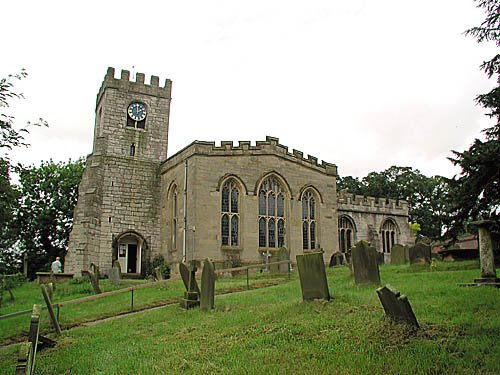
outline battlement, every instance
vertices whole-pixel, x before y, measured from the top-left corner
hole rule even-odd
[[[290,154],[288,147],[280,144],[277,137],[266,136],[266,141],[257,141],[254,147],[250,141],[240,141],[235,146],[232,141],[221,141],[220,146],[216,146],[215,142],[196,141],[169,158],[166,163],[169,165],[167,169],[193,154],[212,155],[216,156],[237,155],[276,155],[295,162],[318,169],[329,175],[337,176],[337,165],[323,161],[319,163],[316,157],[309,155],[305,158],[303,152],[294,149]]]
[[[168,79],[165,80],[163,88],[159,84],[159,77],[153,75],[150,77],[149,84],[145,83],[145,73],[136,73],[135,81],[130,81],[130,72],[127,70],[121,70],[120,78],[115,78],[115,69],[112,67],[108,67],[107,72],[97,96],[96,103],[96,108],[102,96],[107,88],[114,88],[119,90],[123,90],[131,92],[136,92],[142,94],[166,98],[171,98],[171,93],[172,81]]]
[[[403,200],[387,199],[383,198],[369,197],[361,195],[355,195],[351,193],[347,192],[347,190],[341,190],[337,196],[337,201],[339,205],[348,205],[369,207],[378,208],[387,208],[389,209],[407,211],[408,209],[408,203]]]

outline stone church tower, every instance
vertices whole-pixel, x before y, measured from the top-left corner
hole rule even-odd
[[[69,250],[65,260],[65,271],[77,274],[89,268],[91,261],[103,268],[111,267],[113,261],[118,260],[124,272],[140,274],[144,272],[145,259],[150,258],[152,252],[158,253],[159,249],[153,249],[151,244],[159,244],[159,206],[160,181],[158,172],[160,163],[166,160],[167,152],[171,90],[171,81],[167,79],[163,87],[159,87],[159,77],[152,76],[149,84],[145,84],[145,75],[137,72],[135,82],[130,80],[130,73],[122,69],[120,80],[114,77],[115,72],[113,68],[109,68],[97,96],[93,151],[88,157],[86,166],[79,189],[79,200],[75,209],[73,229],[70,238]]]
[[[368,240],[382,253],[385,261],[390,262],[392,246],[397,243],[408,245],[414,241],[408,222],[408,206],[407,202],[356,196],[343,191],[338,194],[336,186],[337,166],[280,144],[278,138],[268,136],[265,141],[239,141],[237,145],[230,141],[222,141],[218,147],[215,142],[195,141],[167,159],[167,151],[171,89],[170,79],[160,88],[158,77],[152,76],[148,85],[140,72],[132,82],[127,71],[121,71],[121,79],[116,79],[114,68],[109,68],[97,96],[93,151],[89,156],[79,189],[79,193],[64,271],[78,275],[95,263],[105,272],[117,261],[123,273],[133,276],[146,274],[149,261],[159,254],[172,265],[186,260],[212,258],[216,265],[262,263],[276,255],[283,246],[287,248],[292,259],[306,251],[321,251],[327,264],[337,252],[346,253],[357,241]]]

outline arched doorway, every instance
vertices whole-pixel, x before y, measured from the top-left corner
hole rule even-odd
[[[133,232],[127,232],[122,234],[117,238],[118,250],[117,258],[121,267],[122,273],[137,274],[142,274],[142,269],[141,265],[142,261],[143,251],[145,247],[145,242],[143,237],[137,233]]]

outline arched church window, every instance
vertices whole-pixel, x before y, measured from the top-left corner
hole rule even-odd
[[[354,238],[354,226],[351,220],[347,216],[343,216],[339,218],[339,248],[342,253],[346,252],[353,246]]]
[[[171,208],[170,206],[171,212],[171,250],[174,251],[177,249],[177,238],[178,216],[178,196],[177,189],[178,188],[174,187],[171,194]]]
[[[263,181],[259,190],[259,216],[258,220],[259,226],[259,248],[273,248],[285,246],[285,233],[286,225],[284,204],[285,200],[285,194],[282,186],[278,179],[274,176],[270,176]]]
[[[221,230],[222,246],[239,246],[239,223],[240,219],[239,206],[239,195],[240,195],[238,186],[233,179],[230,179],[224,183],[221,192]]]
[[[302,195],[302,227],[303,249],[306,250],[310,250],[315,249],[317,245],[316,232],[316,217],[315,213],[316,209],[316,200],[312,192],[309,190]]]
[[[390,219],[389,219],[384,222],[381,232],[383,252],[386,253],[390,253],[395,243],[396,237],[396,224]]]

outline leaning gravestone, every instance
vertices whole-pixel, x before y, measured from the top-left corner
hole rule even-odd
[[[359,241],[351,251],[351,261],[355,282],[357,284],[369,283],[380,284],[380,279],[378,263],[379,254],[375,248],[370,246],[368,242],[364,241]]]
[[[400,294],[399,292],[388,285],[377,289],[377,293],[387,316],[394,320],[406,323],[413,326],[417,328],[419,327],[419,325],[408,300],[406,296]]]
[[[391,250],[391,264],[399,265],[406,264],[409,260],[408,253],[408,249],[407,247],[400,244],[395,244]]]
[[[324,261],[322,253],[313,253],[315,252],[302,255],[297,255],[296,259],[298,268],[303,300],[308,301],[316,299],[323,299],[330,300],[330,296],[327,281]]]
[[[216,277],[214,267],[211,261],[207,260],[204,261],[201,280],[201,290],[200,303],[202,311],[208,311],[214,308],[215,284]]]
[[[417,264],[419,263],[430,264],[431,260],[431,246],[423,242],[418,242],[413,246],[409,248],[409,260],[411,264]]]
[[[180,306],[185,309],[189,309],[200,305],[199,297],[200,295],[200,290],[197,284],[195,277],[196,272],[197,268],[194,263],[189,265],[189,267],[183,263],[179,263],[179,271],[185,287],[187,292],[184,292],[184,297],[181,301]]]

